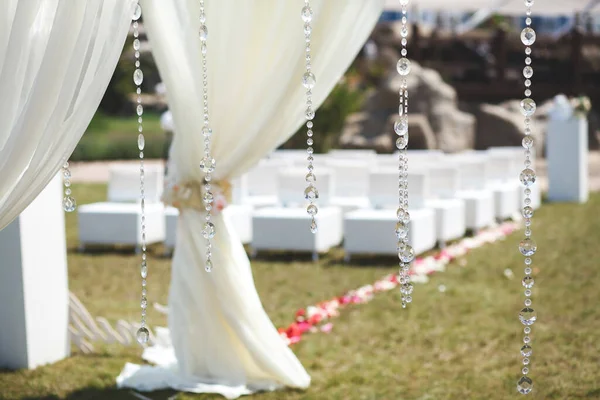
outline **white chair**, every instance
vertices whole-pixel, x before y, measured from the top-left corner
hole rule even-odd
[[[513,158],[510,154],[495,152],[485,152],[487,176],[487,185],[494,191],[495,214],[496,218],[501,221],[513,217],[519,210],[518,204],[520,199],[520,185],[514,175]]]
[[[141,211],[139,185],[139,167],[131,165],[115,165],[110,168],[110,174],[108,186],[108,201],[78,206],[78,217],[80,250],[84,250],[86,245],[125,245],[136,246],[137,252],[142,242],[141,221]],[[164,173],[164,166],[145,166],[145,211],[146,243],[151,244],[165,241],[165,230],[164,207],[160,201],[160,197],[163,189]]]
[[[325,165],[334,173],[335,184],[332,192],[331,205],[337,206],[341,207],[344,213],[361,208],[369,208],[368,190],[370,162],[358,159],[354,160],[337,158],[333,158],[325,161]],[[320,171],[316,170],[317,178]]]
[[[452,162],[458,168],[459,174],[459,190],[456,195],[465,201],[466,211],[466,216],[465,220],[467,228],[476,231],[491,226],[495,221],[494,195],[492,191],[486,187],[486,162],[473,154],[468,153],[446,156],[448,161]]]
[[[252,247],[254,256],[258,251],[270,250],[307,251],[311,252],[315,261],[318,259],[318,255],[328,251],[342,242],[342,210],[338,207],[328,206],[334,180],[331,171],[322,168],[317,175],[316,187],[319,193],[319,197],[317,201],[318,211],[316,218],[318,229],[314,235],[310,230],[310,217],[305,210],[307,202],[304,198],[304,191],[307,185],[305,180],[306,170],[298,168],[289,168],[278,172],[278,200],[281,206],[262,208],[254,211],[252,225]]]
[[[327,153],[331,158],[352,159],[368,160],[372,160],[376,159],[377,155],[376,150],[364,149],[332,149]]]
[[[427,168],[429,173],[430,183],[430,198],[425,201],[425,205],[434,209],[436,217],[436,231],[438,243],[440,247],[445,247],[446,242],[460,238],[464,236],[466,232],[466,207],[465,200],[457,197],[457,194],[460,186],[459,177],[459,172],[457,167],[442,161],[430,164]]]
[[[241,196],[241,200],[242,204],[249,205],[253,207],[265,207],[277,205],[277,174],[281,169],[291,167],[293,164],[291,159],[277,158],[275,159],[262,159],[256,166],[249,170],[245,177],[245,185],[244,192]]]
[[[344,242],[345,257],[348,261],[353,254],[379,254],[388,255],[397,254],[397,248],[398,240],[394,232],[397,221],[398,195],[398,169],[376,169],[371,171],[369,183],[369,193],[371,205],[375,208],[352,211],[344,216]],[[425,200],[428,190],[428,177],[426,172],[411,171],[408,175],[409,195],[409,210],[411,218],[409,233],[409,242],[417,255],[435,247],[436,241],[435,214],[433,209],[425,207]]]
[[[432,163],[434,163],[444,158],[444,153],[440,150],[408,150],[407,153],[409,168],[416,166],[426,166]],[[398,168],[398,151],[393,154],[377,154],[377,166],[381,168]]]
[[[243,244],[249,244],[252,240],[252,215],[253,211],[252,206],[235,204],[229,204],[222,212],[224,217],[227,221],[227,223]],[[170,206],[165,208],[165,217],[166,235],[165,242],[166,252],[169,253],[173,250],[176,244],[177,224],[179,216],[179,209]]]
[[[519,199],[517,207],[519,210],[522,209],[525,196],[524,193],[524,188],[519,180],[519,176],[524,167],[524,148],[512,146],[506,147],[490,147],[487,151],[491,154],[507,154],[511,156],[512,160],[512,177],[511,179],[519,185]],[[542,200],[542,195],[539,181],[536,184],[530,187],[531,193],[530,197],[531,201],[530,206],[537,210],[541,206]],[[532,149],[532,160],[535,160],[535,149]]]

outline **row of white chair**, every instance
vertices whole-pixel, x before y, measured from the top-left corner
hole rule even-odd
[[[304,153],[293,156],[276,152],[234,184],[234,203],[223,211],[242,242],[252,244],[253,251],[270,250],[289,250],[310,251],[316,256],[343,242],[347,255],[362,253],[393,254],[396,250],[396,240],[393,234],[396,219],[397,195],[397,155],[364,155],[358,150],[351,155],[343,151],[344,156],[334,153],[321,160],[325,166],[317,167],[318,187],[320,193],[317,235],[310,233],[302,195],[305,185],[303,177],[307,172],[289,159],[304,159]],[[520,208],[519,186],[516,180],[516,163],[523,151],[515,149],[492,149],[485,152],[471,152],[449,156],[439,152],[409,152],[409,182],[411,213],[411,242],[418,253],[462,236],[467,229],[477,230],[493,224],[494,218],[503,219],[512,216]],[[134,203],[140,198],[137,192],[138,169],[113,168],[108,188],[108,201],[79,207],[80,244],[122,244],[135,245],[141,242],[139,206]],[[168,248],[175,245],[177,210],[158,203],[162,186],[162,168],[154,168],[146,171],[146,243],[164,242]],[[534,196],[533,207],[539,205]]]

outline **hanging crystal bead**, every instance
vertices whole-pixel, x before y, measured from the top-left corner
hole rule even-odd
[[[66,212],[71,212],[75,211],[77,206],[76,201],[71,195],[71,188],[70,190],[71,182],[71,174],[68,161],[63,164],[62,168],[62,172],[63,184],[65,188],[63,202],[62,201],[63,210]]]
[[[537,244],[532,238],[531,221],[534,211],[530,204],[531,187],[536,181],[536,174],[532,168],[531,151],[534,147],[534,140],[530,126],[531,118],[535,113],[537,107],[535,101],[530,97],[532,93],[531,87],[534,71],[531,66],[532,60],[530,56],[532,51],[530,46],[536,42],[536,33],[530,26],[532,22],[531,13],[531,6],[535,4],[533,0],[523,0],[526,7],[526,28],[521,31],[521,40],[525,46],[525,65],[523,72],[526,97],[520,103],[521,112],[525,117],[525,136],[522,141],[522,145],[525,150],[524,168],[520,174],[519,178],[524,187],[525,197],[523,203],[522,214],[525,220],[525,237],[519,244],[519,252],[525,256],[525,275],[522,280],[525,298],[524,303],[525,307],[519,313],[519,320],[525,326],[524,330],[525,336],[523,340],[524,344],[520,351],[523,358],[523,365],[529,365],[531,356],[533,352],[530,342],[531,326],[537,321],[537,314],[531,306],[532,302],[531,298],[532,293],[531,289],[534,285],[534,279],[531,275],[532,256],[537,252]],[[533,381],[528,377],[529,367],[524,367],[521,371],[522,375],[517,384],[517,391],[522,394],[530,394],[533,388]]]
[[[394,124],[394,131],[398,136],[396,140],[396,146],[399,150],[398,155],[398,183],[399,203],[397,211],[397,221],[395,233],[398,240],[399,274],[400,289],[402,297],[402,307],[406,308],[412,301],[413,286],[409,279],[410,264],[414,259],[415,255],[414,250],[409,244],[409,233],[410,215],[408,211],[408,160],[406,151],[409,141],[408,106],[408,87],[406,78],[411,70],[411,64],[407,56],[408,19],[407,12],[409,0],[401,0],[402,23],[401,30],[401,56],[396,65],[397,71],[401,78],[401,87],[399,93],[399,118]]]
[[[145,174],[144,163],[144,157],[145,139],[143,133],[143,113],[144,109],[141,103],[141,85],[143,82],[143,73],[140,67],[140,55],[139,51],[141,46],[139,39],[138,22],[136,22],[141,16],[142,11],[139,3],[136,4],[132,18],[133,33],[135,38],[133,44],[136,68],[133,75],[133,81],[136,86],[137,100],[136,113],[138,117],[138,131],[137,146],[139,151],[140,165],[140,201],[141,213],[140,217],[141,223],[141,248],[142,260],[140,266],[140,275],[142,279],[142,296],[140,301],[141,313],[141,325],[136,334],[136,338],[139,344],[144,345],[149,341],[150,333],[146,326],[146,316],[148,303],[146,281],[148,274],[146,236],[145,198],[144,179]]]
[[[532,28],[528,27],[522,30],[521,35],[521,40],[523,44],[529,46],[535,43],[536,39],[536,34],[535,32]]]
[[[318,231],[317,223],[315,217],[318,213],[318,208],[315,202],[319,197],[318,191],[315,186],[316,176],[313,172],[314,168],[313,161],[314,148],[312,146],[314,142],[312,129],[314,125],[312,121],[315,117],[315,112],[312,106],[312,90],[316,84],[316,78],[312,70],[311,41],[313,13],[309,0],[305,0],[305,4],[301,11],[301,17],[304,23],[303,30],[305,37],[305,72],[302,77],[302,85],[306,90],[306,108],[305,113],[307,133],[307,143],[308,163],[307,168],[308,172],[305,179],[308,184],[304,192],[304,197],[309,203],[306,209],[307,213],[311,219],[310,230],[314,234]]]

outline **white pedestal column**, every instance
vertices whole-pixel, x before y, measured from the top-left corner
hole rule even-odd
[[[574,117],[565,121],[551,120],[548,125],[547,150],[548,176],[548,200],[556,202],[574,202],[583,203],[587,201],[589,193],[588,180],[588,124],[587,119]]]
[[[23,211],[19,217],[0,232],[0,367],[14,369],[35,367],[60,360],[68,356],[70,352],[68,336],[68,287],[64,212],[62,208],[62,180],[57,175],[35,200]]]

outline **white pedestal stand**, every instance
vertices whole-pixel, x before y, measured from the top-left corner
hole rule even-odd
[[[0,232],[0,368],[34,368],[40,365],[55,362],[70,355],[70,347],[68,337],[68,287],[64,212],[62,208],[62,179],[57,175],[32,203],[22,212],[20,216]]]
[[[548,126],[547,149],[548,177],[548,200],[554,202],[570,202],[585,203],[588,199],[589,194],[588,179],[588,123],[586,118],[578,117],[573,117],[567,120],[550,120]]]

